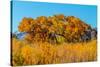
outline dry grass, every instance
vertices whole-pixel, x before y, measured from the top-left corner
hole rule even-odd
[[[98,60],[97,59],[97,41],[95,40],[93,40],[87,43],[65,43],[57,45],[55,44],[50,44],[46,42],[42,43],[43,42],[37,42],[33,44],[30,44],[24,41],[21,41],[16,39],[12,39],[13,43],[12,44],[12,63],[14,66],[19,65],[30,65],[45,64],[51,64],[62,63],[77,62],[92,61]]]

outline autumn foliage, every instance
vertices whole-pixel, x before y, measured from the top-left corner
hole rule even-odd
[[[12,63],[14,66],[19,65],[17,66],[26,65],[31,65],[50,64],[66,63],[75,62],[83,62],[92,61],[96,61],[97,59],[97,51],[96,40],[93,40],[89,42],[85,43],[75,43],[77,44],[71,43],[64,43],[60,45],[54,44],[56,45],[53,45],[47,42],[35,42],[34,44],[30,44],[25,41],[20,41],[16,39],[13,39],[13,48],[12,53],[13,51],[12,59]]]
[[[13,66],[30,65],[47,64],[67,63],[72,62],[80,62],[89,61],[93,61],[97,60],[97,38],[96,40],[97,31],[95,30],[89,25],[84,22],[78,18],[74,16],[65,16],[62,14],[58,15],[50,16],[49,17],[43,16],[38,17],[34,19],[32,18],[28,18],[24,17],[20,23],[18,27],[19,32],[21,33],[25,33],[23,38],[21,39],[17,38],[17,35],[13,35],[11,39],[12,39],[12,54],[11,59],[12,57],[12,62],[11,62]],[[88,35],[89,34],[91,35]]]
[[[56,40],[56,42],[60,42],[56,39],[59,37],[62,37],[64,41],[70,42],[73,41],[81,41],[80,38],[83,34],[84,36],[84,31],[92,28],[87,24],[80,20],[80,19],[73,16],[69,16],[67,17],[61,14],[62,15],[56,15],[48,17],[42,16],[35,18],[37,19],[28,18],[24,17],[21,22],[18,28],[20,32],[26,32],[28,33],[26,37],[26,39],[31,40],[29,41],[34,41],[34,38],[36,41],[36,38],[39,42],[40,40],[43,41],[47,41],[54,40],[52,41]]]

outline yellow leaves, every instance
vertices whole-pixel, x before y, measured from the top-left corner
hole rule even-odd
[[[22,57],[24,58],[24,64],[37,64],[39,59],[38,56],[39,53],[37,49],[30,47],[32,46],[26,45],[23,47],[22,46],[21,53]]]
[[[44,16],[39,16],[41,17],[37,17],[37,21],[41,24],[44,24],[47,20],[48,19]]]
[[[53,60],[56,50],[54,47],[55,46],[51,46],[53,45],[46,43],[48,42],[43,42],[45,43],[41,43],[39,50],[40,48],[42,52],[41,55],[41,63],[44,64],[48,64],[53,63]]]
[[[18,27],[19,31],[22,32],[26,32],[30,31],[32,27],[32,23],[34,23],[34,20],[31,18],[26,18],[24,17],[21,22],[19,26]]]
[[[71,42],[72,43],[67,43],[66,41],[70,42],[71,41],[78,42],[76,41],[80,38],[80,34],[83,35],[84,33],[83,31],[91,27],[81,21],[80,19],[73,16],[68,16],[67,18],[63,15],[55,15],[57,16],[49,17],[41,16],[35,19],[29,18],[23,18],[21,22],[18,27],[20,32],[27,32],[26,36],[25,34],[25,39],[21,40],[13,38],[12,37],[13,42],[12,50],[13,53],[12,54],[13,59],[12,60],[13,65],[19,65],[42,64],[62,63],[68,62],[72,62],[89,61],[93,61],[97,59],[97,51],[96,40],[94,40],[87,42],[81,42],[75,43],[75,44]],[[49,40],[50,36],[51,36],[51,40],[57,41],[57,43],[49,43]],[[51,35],[49,35],[50,33]]]
[[[28,45],[27,45],[25,46],[21,49],[21,53],[24,58],[26,57],[24,56],[28,57],[26,56],[31,54],[33,49]]]
[[[78,18],[73,16],[69,16],[67,17],[62,14],[58,14],[60,15],[49,16],[49,17],[42,16],[35,18],[37,19],[27,18],[23,18],[21,22],[18,27],[19,31],[22,32],[28,32],[28,34],[29,34],[33,33],[34,34],[29,37],[29,38],[33,37],[33,38],[29,40],[34,40],[38,39],[39,41],[39,38],[34,39],[33,35],[34,36],[37,37],[36,33],[37,34],[39,34],[38,38],[39,37],[42,35],[38,33],[41,33],[39,32],[44,33],[44,30],[46,30],[46,36],[43,37],[45,38],[49,37],[49,34],[47,34],[52,32],[56,34],[57,34],[57,33],[62,35],[66,37],[64,38],[67,38],[67,40],[72,40],[69,38],[74,38],[72,37],[77,36],[76,39],[77,41],[79,39],[78,35],[81,35],[85,33],[83,32],[89,28],[92,28],[90,26],[82,21]],[[43,40],[41,37],[40,40]],[[67,32],[67,34],[65,33],[63,32]],[[75,34],[76,33],[78,34]]]
[[[58,63],[73,62],[78,62],[89,61],[93,61],[97,59],[97,41],[95,40],[90,41],[86,43],[87,42],[83,43],[84,42],[77,43],[73,44],[75,43],[64,43],[60,45],[52,44],[51,44],[47,42],[38,42],[30,43],[30,44],[24,41],[20,41],[15,39],[13,39],[13,45],[12,43],[13,47],[15,45],[17,46],[12,48],[14,49],[13,52],[13,56],[14,60],[13,58],[12,61],[13,65],[26,65],[41,64],[47,64]]]
[[[75,32],[78,32],[78,28],[76,26],[75,28]]]

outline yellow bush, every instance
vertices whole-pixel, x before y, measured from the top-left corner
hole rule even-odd
[[[77,62],[92,61],[98,60],[97,59],[97,47],[96,43],[97,44],[96,40],[93,40],[89,42],[83,43],[75,43],[77,44],[71,43],[64,43],[59,45],[53,44],[51,44],[47,42],[35,42],[30,44],[24,41],[25,42],[21,41],[18,40],[14,39],[13,39],[13,44],[11,45],[13,45],[12,49],[13,49],[12,61],[13,65],[26,65],[41,64],[47,64],[62,63]],[[16,44],[16,48],[15,46]]]
[[[21,53],[21,54],[24,59],[24,63],[22,64],[26,65],[27,63],[27,65],[32,64],[37,64],[39,59],[39,53],[38,49],[34,48],[30,47],[32,46],[26,45],[23,47],[22,46]]]

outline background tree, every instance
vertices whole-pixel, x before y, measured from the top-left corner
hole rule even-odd
[[[19,31],[22,32],[26,32],[27,34],[25,37],[26,40],[30,41],[30,42],[35,40],[36,41],[41,41],[45,42],[43,41],[49,41],[47,42],[53,41],[57,42],[61,40],[58,39],[66,40],[64,41],[71,42],[76,42],[80,41],[81,36],[82,36],[84,35],[86,30],[91,29],[91,26],[85,23],[81,20],[80,19],[73,16],[67,16],[67,17],[62,14],[58,14],[60,15],[49,16],[49,17],[42,16],[38,17],[35,19],[32,18],[28,18],[24,17],[18,27]]]

